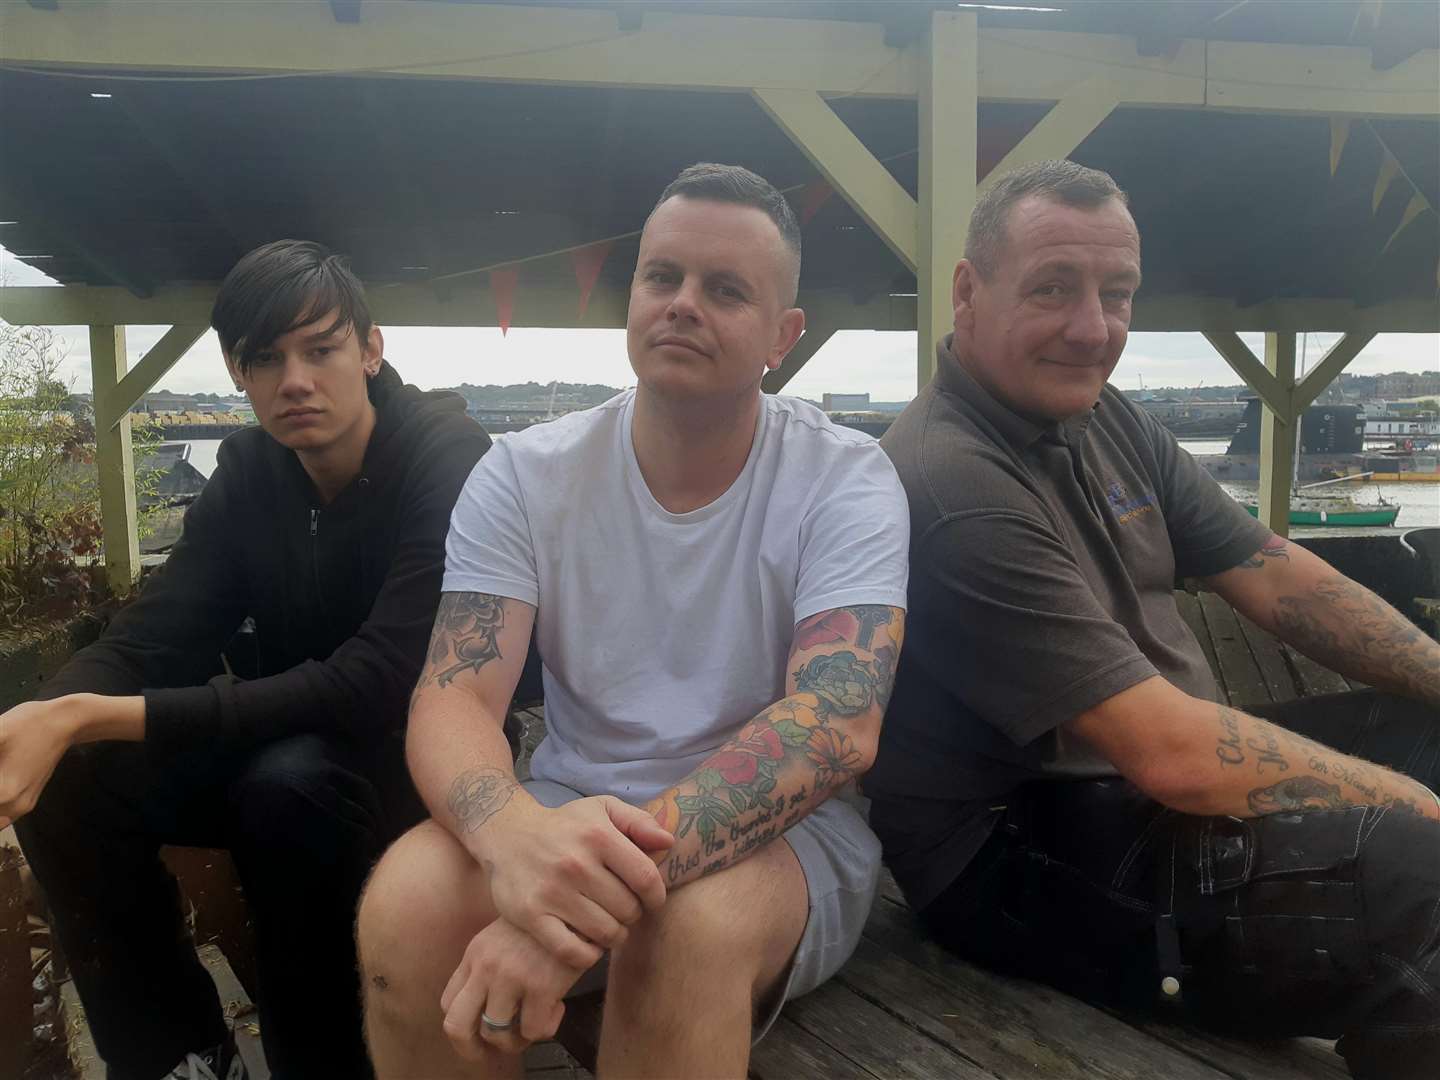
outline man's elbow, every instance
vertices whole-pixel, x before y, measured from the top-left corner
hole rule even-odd
[[[1156,759],[1133,771],[1135,775],[1126,775],[1139,790],[1165,807],[1180,813],[1192,815],[1211,815],[1223,812],[1223,807],[1216,795],[1213,779],[1203,779],[1203,770],[1184,752],[1176,752]]]

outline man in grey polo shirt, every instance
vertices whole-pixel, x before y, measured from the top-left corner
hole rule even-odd
[[[966,956],[1097,999],[1138,1003],[1168,1000],[1215,1024],[1270,1034],[1345,1035],[1340,1047],[1358,1076],[1432,1076],[1440,1055],[1440,764],[1440,648],[1380,600],[1303,549],[1274,536],[1222,492],[1161,426],[1105,384],[1122,351],[1141,274],[1139,236],[1123,195],[1108,175],[1067,162],[1044,162],[1007,175],[978,202],[954,281],[955,333],[940,346],[935,377],[882,439],[907,490],[912,521],[908,638],[875,767],[866,779],[874,826],[904,893],[937,937]],[[1218,705],[1207,661],[1172,599],[1176,575],[1198,577],[1241,612],[1318,661],[1378,689],[1273,708],[1266,719]]]

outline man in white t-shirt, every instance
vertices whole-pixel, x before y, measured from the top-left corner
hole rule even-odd
[[[842,964],[856,945],[879,877],[879,844],[846,796],[872,761],[903,635],[909,516],[895,472],[873,439],[835,426],[809,404],[761,394],[760,383],[800,337],[798,227],[786,200],[764,179],[736,166],[695,165],[666,188],[644,228],[628,313],[628,349],[639,386],[601,406],[501,440],[471,475],[452,516],[443,599],[409,719],[408,754],[414,780],[434,816],[387,852],[370,882],[357,919],[371,1052],[379,1077],[519,1075],[523,1047],[555,1033],[567,994],[606,988],[598,1067],[601,1076],[745,1076],[751,1046],[787,999],[814,988]],[[544,668],[547,735],[533,754],[531,781],[518,784],[501,726],[533,629]]]

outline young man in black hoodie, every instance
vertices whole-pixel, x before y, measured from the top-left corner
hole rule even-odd
[[[0,826],[15,818],[23,848],[46,894],[100,1053],[113,1079],[241,1077],[215,990],[182,930],[178,891],[156,855],[162,843],[226,847],[232,852],[257,929],[260,1018],[267,1058],[277,1079],[366,1075],[352,930],[355,902],[367,872],[387,843],[422,815],[402,760],[405,718],[438,600],[449,515],[460,488],[490,441],[456,396],[408,387],[383,359],[383,338],[370,319],[361,285],[341,260],[314,242],[278,241],[247,254],[224,280],[211,315],[231,374],[250,399],[261,425],[228,438],[163,572],[31,701],[0,715]],[[241,682],[223,670],[221,653],[248,616],[255,624],[237,664],[256,676]]]

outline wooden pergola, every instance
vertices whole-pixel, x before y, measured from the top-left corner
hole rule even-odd
[[[0,316],[12,323],[90,326],[107,563],[114,586],[127,588],[138,568],[128,410],[202,335],[217,281],[244,250],[281,235],[315,238],[351,255],[382,325],[623,327],[635,238],[656,193],[693,160],[739,161],[792,192],[807,214],[801,301],[810,329],[766,387],[777,391],[837,329],[917,329],[917,379],[929,379],[936,340],[950,324],[949,285],[973,201],[992,176],[1027,161],[1066,156],[1110,171],[1129,192],[1144,244],[1146,287],[1137,304],[1134,329],[1201,331],[1263,400],[1261,518],[1285,532],[1296,418],[1378,331],[1440,332],[1440,8],[1397,0],[1014,0],[1028,9],[936,2],[432,2],[428,0],[306,0],[269,4],[142,0],[32,0],[0,7],[0,243],[62,282],[63,288],[3,288]],[[1296,336],[1311,330],[1345,335],[1302,380],[1295,377]],[[127,371],[125,326],[169,325],[160,342]],[[575,252],[606,253],[587,307],[577,304]],[[1263,357],[1245,347],[1240,331],[1265,332]]]

